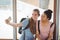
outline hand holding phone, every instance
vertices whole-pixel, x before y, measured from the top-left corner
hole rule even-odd
[[[9,24],[11,20],[11,17],[9,17],[4,21],[8,24]]]

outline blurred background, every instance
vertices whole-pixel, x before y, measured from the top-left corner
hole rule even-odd
[[[55,14],[57,13],[55,11],[54,13],[55,9],[54,10],[55,6],[53,5],[57,5],[53,3],[56,1],[52,0],[0,0],[0,40],[4,40],[2,39],[7,40],[11,40],[15,38],[15,40],[20,38],[21,36],[22,35],[18,33],[19,26],[18,28],[14,28],[6,24],[5,24],[4,20],[10,16],[12,19],[11,23],[12,22],[15,22],[19,23],[19,21],[23,18],[27,18],[27,15],[29,19],[30,18],[32,14],[33,9],[37,9],[36,8],[40,10],[40,14],[41,14],[47,9],[51,9],[53,12],[52,17],[53,18],[49,21],[55,22],[53,21],[57,21],[55,20],[56,16]],[[14,12],[14,5],[15,7],[15,11],[17,12]],[[59,30],[59,34],[60,36],[60,32]],[[38,21],[40,18],[39,16]],[[14,3],[15,1],[15,5]],[[17,15],[16,16],[16,14],[17,14]],[[14,20],[15,20],[16,21],[14,21]],[[59,26],[60,26],[60,25],[59,24]],[[60,30],[60,27],[59,28]]]

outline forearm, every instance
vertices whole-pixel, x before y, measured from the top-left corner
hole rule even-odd
[[[51,40],[53,36],[52,37],[53,33],[51,33],[48,38],[48,40]]]
[[[8,23],[8,25],[15,27],[17,27],[17,24],[15,23],[10,23],[12,22]]]
[[[8,24],[14,27],[21,27],[23,25],[20,23],[11,23],[11,22]]]
[[[5,20],[6,24],[8,24],[14,27],[21,27],[22,25],[22,23],[14,23],[10,22],[10,18],[9,18]]]

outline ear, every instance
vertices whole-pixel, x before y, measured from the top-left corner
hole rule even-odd
[[[48,19],[49,21],[49,18]]]

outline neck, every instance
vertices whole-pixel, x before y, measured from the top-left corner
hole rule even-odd
[[[46,21],[41,21],[41,22],[46,24],[47,22],[48,24],[49,20],[44,20]]]
[[[35,22],[38,20],[34,20],[34,18],[30,18]]]

